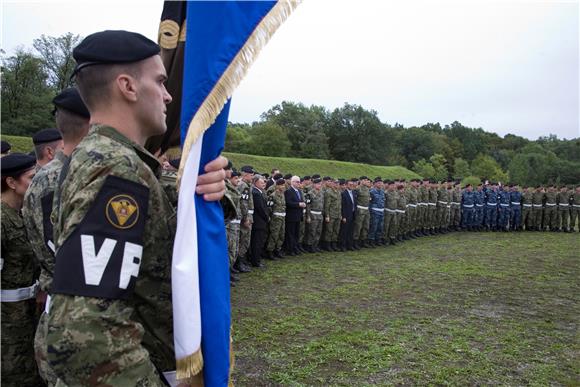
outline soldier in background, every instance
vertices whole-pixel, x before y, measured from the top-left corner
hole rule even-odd
[[[522,201],[522,216],[520,224],[521,229],[525,228],[526,231],[531,231],[533,228],[533,194],[528,186],[523,186],[522,198],[521,203]]]
[[[570,232],[570,226],[569,222],[570,216],[570,204],[572,197],[572,192],[568,190],[567,186],[562,186],[559,193],[557,195],[558,208],[557,225],[557,231]]]
[[[238,184],[237,189],[241,196],[240,206],[241,214],[241,219],[238,255],[234,266],[236,270],[243,273],[251,271],[249,264],[248,256],[251,239],[252,226],[253,222],[254,207],[253,196],[251,190],[252,179],[255,173],[253,166],[246,165],[241,167],[241,178]]]
[[[544,187],[538,185],[535,190],[532,196],[532,203],[533,213],[532,211],[533,219],[533,230],[538,231],[542,231],[543,218],[543,205],[545,197],[545,192]]]
[[[462,194],[461,201],[462,219],[462,228],[465,230],[472,231],[475,223],[474,221],[475,209],[475,201],[476,195],[472,191],[472,184],[467,184]]]
[[[356,250],[367,246],[367,242],[370,220],[369,208],[370,194],[369,192],[371,184],[370,179],[366,176],[361,176],[359,179],[359,184],[356,190],[357,194],[356,195],[357,202],[356,203],[356,212],[354,224],[353,239],[354,237],[354,246]]]
[[[397,188],[397,218],[396,237],[396,241],[400,242],[404,239],[406,240],[409,238],[404,237],[407,205],[407,199],[404,193],[404,186],[403,182],[399,181]]]
[[[543,222],[542,229],[553,231],[557,231],[557,196],[555,184],[548,187],[548,192],[545,193],[545,203],[543,215]]]
[[[521,206],[522,199],[522,195],[517,184],[511,186],[510,199],[510,211],[511,215],[510,222],[510,229],[514,231],[522,231],[521,225],[521,221],[522,205]]]
[[[225,169],[226,173],[226,192],[225,196],[233,203],[235,210],[235,215],[225,221],[226,233],[228,245],[228,251],[230,270],[230,284],[233,286],[239,279],[234,275],[239,272],[234,268],[234,264],[238,255],[238,248],[240,231],[241,215],[241,195],[237,188],[239,181],[240,174],[236,171],[232,171],[232,164],[230,161]]]
[[[573,194],[571,202],[570,221],[570,230],[573,231],[575,227],[577,219],[580,219],[580,185],[578,185],[575,190]],[[578,230],[580,233],[580,220]]]
[[[11,149],[11,144],[6,141],[2,140],[1,141],[0,158],[9,154]]]
[[[408,230],[407,230],[409,237],[413,239],[419,236],[416,232],[417,228],[418,198],[419,194],[418,189],[418,179],[412,179],[407,189],[408,199],[408,204],[407,204],[409,212]]]
[[[313,184],[307,195],[306,221],[307,223],[306,250],[312,253],[322,251],[318,246],[322,233],[324,197],[321,188],[322,186],[320,176],[312,179]]]
[[[390,180],[385,180],[384,183],[387,188],[385,191],[384,228],[383,236],[386,245],[396,244],[396,238],[398,230],[397,204],[398,198],[395,182]]]
[[[498,194],[499,201],[498,206],[498,230],[503,231],[508,231],[508,224],[510,216],[510,193],[508,190],[508,186],[500,186]]]
[[[303,209],[303,215],[299,227],[298,250],[304,253],[308,252],[305,246],[306,242],[305,241],[305,237],[307,229],[306,216],[306,206]],[[306,197],[312,186],[312,178],[309,176],[304,176],[300,181],[300,190],[302,191],[305,202],[306,202]]]
[[[0,270],[2,290],[0,296],[1,303],[1,386],[41,386],[42,382],[37,370],[33,345],[36,326],[36,308],[35,297],[38,284],[35,272],[34,253],[28,238],[23,220],[20,212],[25,194],[35,172],[35,159],[22,153],[12,153],[2,158],[1,169],[1,259]]]
[[[446,213],[448,212],[448,207],[450,201],[448,192],[446,188],[446,183],[442,181],[439,183],[437,191],[437,210],[436,233],[446,233],[447,231],[445,228]]]
[[[268,199],[267,204],[269,209],[270,221],[268,231],[268,237],[266,245],[266,258],[272,260],[279,258],[283,258],[283,254],[281,250],[284,243],[285,233],[286,202],[284,193],[286,189],[285,179],[278,179],[276,182],[274,191],[268,195]]]
[[[498,198],[497,185],[495,182],[491,182],[491,187],[487,190],[486,195],[486,205],[485,210],[486,230],[488,231],[497,231],[497,216]]]
[[[336,185],[337,185],[330,177],[326,176],[322,179],[325,181],[323,214],[324,220],[321,242],[321,248],[326,251],[338,251],[337,240],[341,216],[340,199]]]
[[[368,240],[370,246],[375,246],[379,244],[382,236],[384,215],[384,198],[383,183],[381,177],[377,177],[374,179],[373,186],[369,191],[370,197],[369,205],[370,215],[370,222]]]
[[[47,128],[39,131],[32,136],[37,165],[37,169],[47,164],[55,158],[57,153],[62,150],[64,145],[61,134],[56,128]]]
[[[474,228],[477,230],[482,231],[484,227],[484,216],[485,198],[485,194],[483,190],[483,184],[479,182],[477,189],[474,193],[474,201],[475,205],[474,218]]]
[[[454,231],[461,231],[461,209],[462,193],[460,184],[460,180],[453,183],[453,189],[451,192],[451,204],[450,223],[450,228]],[[473,216],[472,218],[471,227],[473,226]]]

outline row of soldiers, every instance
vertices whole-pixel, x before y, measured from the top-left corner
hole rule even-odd
[[[459,181],[450,180],[439,182],[428,179],[412,179],[384,180],[379,177],[372,180],[365,176],[348,180],[313,175],[300,178],[300,189],[304,195],[306,204],[300,226],[298,253],[308,252],[357,250],[361,248],[379,245],[394,245],[404,240],[454,231],[573,231],[580,212],[580,185],[574,189],[565,186],[558,188],[554,185],[546,187],[521,187],[511,184],[506,186],[493,182],[480,183],[474,188],[470,183],[462,188]],[[251,166],[243,166],[240,172],[231,169],[228,174],[228,185],[236,200],[239,213],[234,222],[227,222],[230,257],[233,273],[249,271],[249,263],[259,261],[256,257],[249,257],[251,240],[253,207],[252,183],[266,177],[256,175]],[[295,254],[294,250],[284,252],[284,217],[287,210],[283,193],[290,188],[291,174],[283,176],[275,170],[264,195],[268,204],[270,221],[267,242],[260,254],[260,258],[273,259],[282,258],[285,253]],[[348,204],[348,197],[353,199],[352,209],[345,211],[343,206]],[[341,196],[347,197],[347,201],[341,200]],[[352,211],[352,217],[348,217],[348,211]]]

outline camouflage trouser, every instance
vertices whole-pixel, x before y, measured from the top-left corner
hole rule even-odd
[[[486,206],[485,209],[485,216],[486,226],[489,228],[495,229],[497,226],[497,206]]]
[[[447,205],[439,204],[437,206],[437,214],[436,227],[444,227],[445,225],[446,216],[447,210]]]
[[[509,205],[505,206],[500,204],[498,210],[498,227],[502,229],[503,229],[507,228],[510,216],[510,209]]]
[[[556,228],[557,218],[557,211],[556,206],[546,206],[545,210],[544,208],[543,228],[550,227],[548,228],[552,229]]]
[[[570,230],[574,230],[576,224],[576,220],[580,218],[580,204],[575,204],[571,207],[570,214]],[[580,223],[579,225],[579,231],[580,229]]]
[[[569,221],[569,215],[570,215],[568,206],[562,207],[564,206],[559,206],[558,210],[558,214],[557,227],[561,228],[563,230],[567,230],[570,228]]]
[[[542,229],[543,219],[542,220],[543,214],[543,210],[540,205],[537,207],[534,205],[532,213],[533,225],[536,229],[537,230],[538,230]]]
[[[522,209],[522,214],[520,226],[523,227],[525,226],[525,229],[528,230],[533,225],[532,220],[532,211],[533,211],[531,207],[526,207],[526,205],[524,205]]]
[[[306,230],[306,228],[305,215],[300,223],[299,228],[299,238],[298,243],[301,244],[304,242],[304,238]]]
[[[311,218],[307,228],[307,234],[306,241],[307,245],[312,246],[316,246],[319,242],[321,237],[323,220],[322,215],[311,214]]]
[[[370,217],[368,209],[362,209],[357,207],[354,223],[353,240],[367,240],[368,236]]]
[[[426,227],[429,228],[434,228],[436,223],[437,207],[433,204],[429,204],[428,207],[427,212],[427,216]]]
[[[463,207],[462,222],[462,227],[470,227],[474,225],[475,224],[474,217],[475,211],[473,207]]]
[[[385,209],[384,226],[383,239],[393,238],[396,236],[397,228],[397,215],[394,209],[389,210]]]
[[[43,382],[38,373],[37,366],[35,360],[34,346],[35,324],[35,310],[36,308],[35,299],[16,302],[3,302],[1,306],[1,334],[0,338],[1,348],[1,386],[42,386]]]
[[[228,251],[230,266],[233,265],[238,255],[238,248],[240,232],[240,223],[230,223],[232,222],[226,224],[226,230],[228,245]]]
[[[397,226],[398,224],[397,231],[397,236],[402,236],[405,232],[406,219],[407,219],[405,210],[397,210]]]
[[[426,227],[426,223],[425,220],[427,209],[426,205],[422,204],[419,204],[417,208],[417,228],[421,229]]]
[[[247,228],[242,225],[241,224],[240,231],[239,241],[238,252],[238,256],[243,258],[246,256],[249,249],[251,238],[251,225]]]
[[[460,205],[453,205],[451,209],[450,215],[450,219],[449,224],[452,226],[459,226],[461,222],[461,210],[459,206]]]
[[[48,316],[46,313],[42,313],[39,320],[34,339],[34,348],[36,361],[39,373],[48,386],[55,386],[58,379],[56,375],[49,366],[47,356],[48,356],[46,338],[48,331]]]
[[[267,242],[266,246],[266,250],[270,252],[281,249],[284,241],[285,231],[285,217],[281,216],[273,215],[270,221],[269,226],[269,230]]]
[[[417,228],[416,224],[417,218],[417,209],[416,204],[409,204],[407,208],[408,220],[407,225],[406,232],[413,232]]]
[[[324,225],[321,239],[326,242],[337,242],[338,238],[340,223],[341,218],[334,218],[330,217],[330,222],[326,223],[325,221]]]
[[[483,226],[484,224],[484,206],[482,205],[478,205],[476,204],[474,208],[475,208],[474,213],[474,225],[477,226]]]

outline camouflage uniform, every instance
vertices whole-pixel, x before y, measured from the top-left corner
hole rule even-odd
[[[437,191],[437,216],[436,227],[440,229],[446,228],[447,226],[450,203],[449,193],[446,188],[442,187]]]
[[[424,184],[419,187],[418,208],[418,222],[417,227],[422,230],[428,228],[427,220],[428,216],[429,191],[429,190]]]
[[[42,381],[38,373],[34,355],[35,313],[36,305],[33,291],[31,290],[28,300],[21,296],[20,301],[8,302],[5,291],[31,287],[35,281],[35,273],[34,254],[26,233],[24,222],[19,212],[1,201],[1,256],[0,271],[2,290],[1,323],[1,386],[35,386],[42,385]]]
[[[563,231],[569,231],[570,229],[569,219],[570,211],[570,201],[572,192],[566,190],[565,192],[560,191],[557,195],[558,206],[557,227],[558,228]]]
[[[398,197],[398,192],[395,190],[385,190],[385,206],[384,231],[383,236],[385,240],[392,242],[396,238],[398,229],[397,205]]]
[[[341,206],[340,197],[336,189],[331,188],[327,188],[324,193],[324,198],[323,217],[331,219],[327,223],[325,219],[321,240],[325,242],[337,242],[338,238],[338,234],[341,217],[341,212],[340,208]]]
[[[573,195],[572,199],[570,215],[570,230],[574,230],[576,224],[576,220],[580,218],[580,191],[576,190]],[[579,225],[579,232],[580,230],[580,223]]]
[[[266,251],[270,252],[276,251],[281,249],[284,241],[285,231],[285,225],[286,205],[284,193],[278,190],[274,190],[268,197],[268,205],[271,210],[271,219],[269,225],[269,233],[266,246]]]
[[[435,187],[429,187],[428,192],[429,193],[428,198],[428,207],[427,214],[428,218],[426,222],[427,226],[426,227],[432,230],[436,228],[437,212],[437,191]]]
[[[461,190],[457,188],[451,191],[451,207],[450,220],[449,222],[450,226],[457,230],[459,229],[461,221],[461,210],[462,194]]]
[[[317,246],[320,240],[322,231],[323,217],[322,213],[323,211],[324,198],[322,190],[311,189],[307,195],[307,209],[306,218],[308,222],[306,244],[311,247]]]
[[[533,200],[532,202],[533,193],[530,191],[524,191],[522,194],[522,212],[521,227],[525,227],[526,230],[530,230],[533,224],[532,213],[533,210],[532,207]]]
[[[533,216],[533,225],[535,229],[539,231],[542,230],[543,221],[542,218],[543,212],[543,208],[544,192],[540,191],[535,191],[532,196],[532,200],[533,210],[532,214]]]
[[[551,189],[545,193],[545,199],[546,199],[544,208],[543,219],[543,223],[542,228],[544,229],[548,227],[552,231],[557,228],[557,195],[555,191]]]
[[[418,207],[418,198],[419,192],[415,187],[411,186],[407,188],[408,200],[407,206],[408,218],[408,223],[407,232],[413,233],[417,230]]]
[[[356,210],[356,214],[354,220],[354,225],[353,240],[362,242],[366,241],[368,236],[370,216],[369,213],[369,203],[370,197],[369,188],[362,184],[356,189],[357,195]]]
[[[22,211],[24,222],[26,226],[28,237],[40,267],[40,273],[39,282],[41,291],[48,293],[52,282],[54,267],[54,250],[53,231],[51,217],[52,213],[54,192],[57,186],[60,173],[68,158],[62,152],[58,152],[53,160],[40,169],[33,178],[24,198],[24,203]],[[46,337],[47,331],[47,316],[45,312],[40,317],[35,336],[34,345],[37,363],[40,375],[48,385],[56,385],[57,377],[50,368],[47,359]]]
[[[397,230],[397,236],[400,241],[401,237],[405,232],[404,226],[405,224],[407,204],[407,198],[402,189],[398,190],[397,207],[397,221],[396,221],[398,225]]]
[[[158,372],[175,370],[171,289],[171,256],[176,226],[175,211],[159,181],[160,165],[156,158],[139,145],[132,142],[111,127],[95,125],[73,152],[66,176],[60,190],[60,212],[54,227],[56,258],[47,336],[49,364],[61,380],[70,385],[163,385]],[[86,266],[85,259],[90,258],[91,265]]]
[[[236,187],[234,187],[230,181],[226,179],[226,195],[234,204],[236,211],[236,216],[227,220],[226,223],[226,232],[228,244],[228,252],[230,267],[232,267],[238,255],[238,247],[240,232],[241,211],[240,208],[241,196]]]
[[[241,196],[240,208],[241,210],[241,224],[240,231],[238,257],[245,259],[250,245],[251,237],[251,225],[247,227],[243,225],[248,221],[251,223],[253,222],[253,216],[254,208],[253,197],[250,185],[241,179],[238,185],[238,190]]]

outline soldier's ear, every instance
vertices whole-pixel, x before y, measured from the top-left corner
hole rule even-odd
[[[16,188],[17,180],[10,176],[6,178],[6,183],[10,189],[15,190]]]

